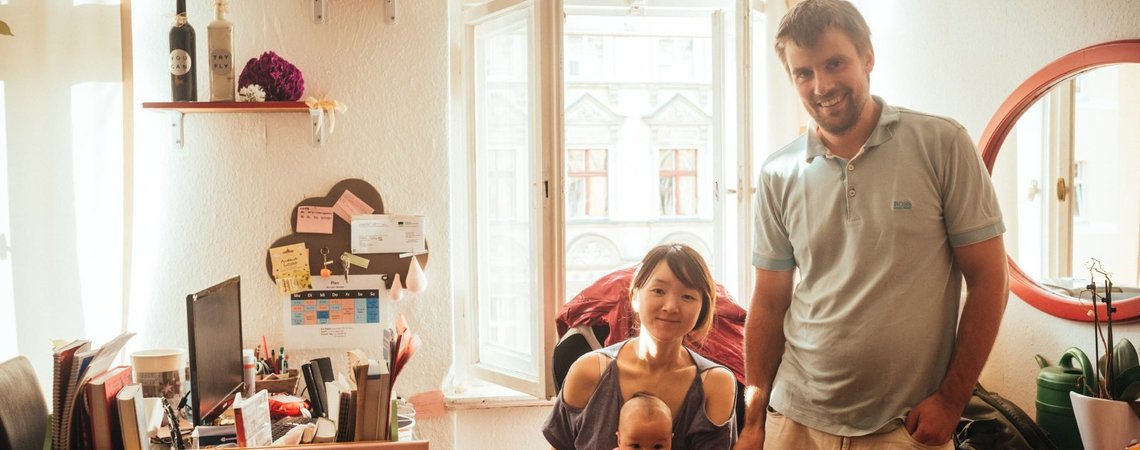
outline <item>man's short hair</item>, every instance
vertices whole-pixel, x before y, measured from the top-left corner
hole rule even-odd
[[[786,47],[789,40],[800,47],[811,48],[815,46],[820,36],[831,26],[843,32],[850,38],[860,55],[865,54],[871,49],[870,30],[861,13],[850,3],[844,0],[805,0],[792,6],[782,18],[775,39],[775,50],[783,65],[787,67],[786,54]]]

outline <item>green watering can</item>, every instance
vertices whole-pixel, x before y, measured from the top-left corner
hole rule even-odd
[[[1057,366],[1050,366],[1045,358],[1040,355],[1034,356],[1041,369],[1037,378],[1036,421],[1049,435],[1059,449],[1083,449],[1069,394],[1071,390],[1087,395],[1092,395],[1096,388],[1096,381],[1092,364],[1085,353],[1077,347],[1071,347],[1064,352]],[[1079,367],[1073,367],[1074,359]]]

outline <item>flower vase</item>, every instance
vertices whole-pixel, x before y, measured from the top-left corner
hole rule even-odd
[[[1084,450],[1119,450],[1124,448],[1140,439],[1140,420],[1127,402],[1090,397],[1073,391],[1070,395]]]

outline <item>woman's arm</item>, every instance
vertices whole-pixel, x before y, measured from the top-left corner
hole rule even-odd
[[[722,367],[717,367],[702,373],[705,402],[705,413],[713,424],[720,425],[724,424],[731,419],[734,412],[736,381],[731,371]]]
[[[586,405],[596,388],[606,364],[609,360],[605,355],[592,352],[579,357],[571,366],[563,386],[561,394],[563,402],[574,408],[581,408]]]

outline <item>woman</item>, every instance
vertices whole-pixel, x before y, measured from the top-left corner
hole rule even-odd
[[[643,391],[659,397],[668,405],[673,418],[672,449],[730,449],[737,438],[734,413],[735,381],[731,372],[681,345],[686,336],[704,337],[711,326],[715,309],[715,284],[704,260],[696,251],[682,244],[656,246],[644,257],[630,286],[630,298],[639,323],[639,336],[582,356],[571,366],[562,390],[544,427],[544,436],[557,450],[578,449],[610,449],[618,446],[616,433],[621,405],[635,393]]]

